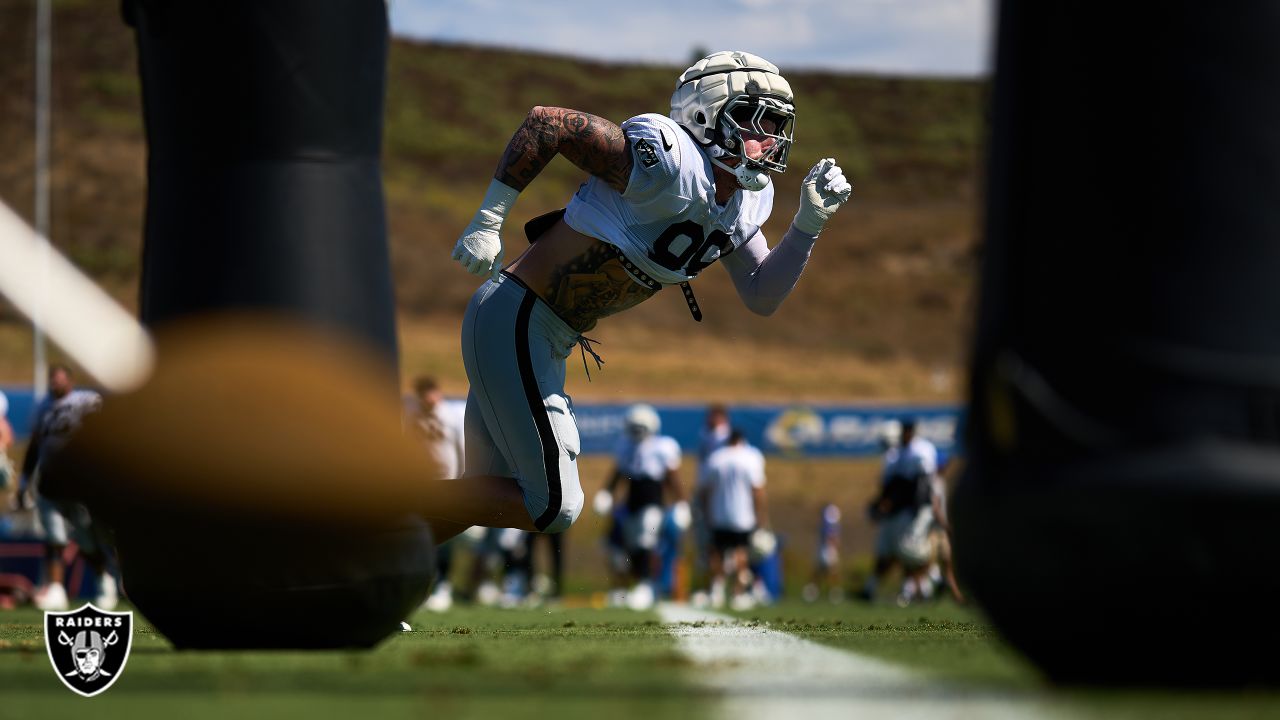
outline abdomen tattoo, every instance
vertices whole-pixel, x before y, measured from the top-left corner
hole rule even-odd
[[[657,292],[634,281],[623,267],[617,250],[609,244],[597,241],[580,255],[556,267],[549,275],[546,287],[540,289],[539,295],[577,332],[585,332],[595,326],[598,320],[637,305]]]

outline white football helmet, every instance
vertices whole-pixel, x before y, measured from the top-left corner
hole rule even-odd
[[[625,417],[625,424],[627,432],[632,438],[641,439],[658,433],[661,427],[660,417],[655,409],[647,404],[636,404],[629,408]]]
[[[671,117],[685,128],[699,144],[707,148],[713,163],[734,174],[745,189],[756,191],[763,189],[769,182],[769,172],[785,172],[787,159],[794,135],[795,108],[792,90],[775,65],[751,53],[721,50],[698,61],[681,75],[671,99]],[[745,154],[744,133],[761,140],[772,140],[773,144],[762,158],[748,158]],[[738,158],[738,163],[732,167],[722,161],[722,157]],[[770,128],[765,127],[766,120],[772,124]]]

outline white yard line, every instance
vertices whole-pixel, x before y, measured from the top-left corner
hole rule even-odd
[[[798,718],[821,720],[828,718],[864,720],[922,718],[1030,718],[1067,717],[1066,713],[1050,710],[1042,697],[1027,693],[957,686],[883,661],[818,644],[784,632],[740,623],[735,618],[664,602],[657,609],[679,644],[681,651],[701,666],[697,681],[724,694],[719,715],[727,720]]]

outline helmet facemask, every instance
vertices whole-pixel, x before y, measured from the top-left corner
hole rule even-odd
[[[720,152],[713,153],[711,160],[716,165],[733,174],[741,186],[750,191],[761,191],[770,181],[769,173],[785,171],[787,158],[793,138],[794,118],[794,107],[778,98],[740,95],[732,98],[722,108],[713,143]],[[771,143],[763,155],[754,158],[747,155],[747,140]],[[727,157],[737,158],[738,162],[731,166],[723,161]]]
[[[723,148],[730,157],[738,157],[742,163],[756,166],[767,171],[780,173],[785,171],[790,148],[793,141],[795,115],[793,106],[776,98],[764,97],[738,96],[726,103],[719,122],[718,145]],[[772,140],[772,144],[765,154],[756,158],[746,156],[746,142],[747,138],[762,141]]]
[[[772,63],[750,53],[735,51],[721,51],[707,56],[693,65],[680,76],[671,101],[671,117],[685,128],[697,143],[705,148],[714,164],[734,175],[742,187],[754,191],[762,190],[769,183],[769,172],[784,172],[793,137],[794,119],[793,94],[789,84]],[[764,156],[754,159],[746,157],[745,143],[749,139],[771,144]],[[732,166],[725,162],[729,157],[738,159]]]

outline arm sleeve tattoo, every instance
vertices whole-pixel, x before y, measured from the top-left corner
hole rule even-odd
[[[510,141],[494,174],[494,178],[519,191],[523,191],[556,154],[561,154],[582,170],[598,177],[620,192],[626,190],[633,164],[627,141],[620,127],[607,120],[587,113],[563,108],[538,106],[531,110]]]

